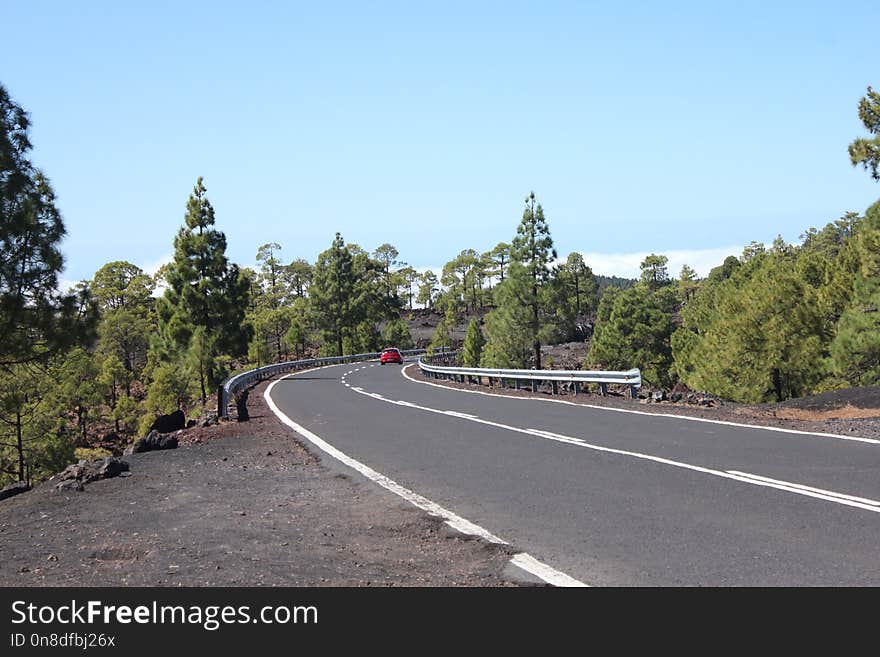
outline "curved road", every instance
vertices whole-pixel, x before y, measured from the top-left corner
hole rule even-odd
[[[329,367],[295,374],[275,382],[269,391],[272,401],[288,418],[346,455],[471,522],[562,573],[592,586],[880,586],[880,443],[736,426],[656,415],[591,408],[551,401],[494,396],[430,385],[413,365],[403,368],[370,362]]]

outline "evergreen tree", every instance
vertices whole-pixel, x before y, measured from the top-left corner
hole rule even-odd
[[[5,88],[0,84],[0,337],[0,368],[35,361],[46,362],[51,356],[90,339],[98,315],[85,289],[79,294],[62,293],[58,289],[58,276],[63,268],[63,258],[58,247],[66,231],[61,215],[55,204],[55,194],[47,178],[27,159],[31,146],[28,134],[30,123],[26,112],[10,98]]]
[[[427,308],[432,308],[438,291],[438,280],[436,275],[430,270],[426,270],[421,276],[416,302]]]
[[[866,95],[859,101],[859,117],[865,127],[873,138],[858,138],[851,143],[848,149],[852,165],[856,166],[860,164],[868,171],[874,180],[880,180],[880,141],[880,94],[868,86]]]
[[[398,318],[391,321],[387,324],[383,333],[383,337],[386,346],[394,347],[403,350],[409,350],[414,348],[413,340],[411,334],[408,324],[402,318]]]
[[[160,346],[167,361],[184,358],[191,349],[191,341],[198,328],[203,329],[194,350],[199,354],[199,387],[203,404],[208,394],[208,388],[217,385],[221,379],[216,356],[223,354],[238,356],[245,354],[250,336],[244,318],[248,304],[249,282],[236,265],[228,262],[226,255],[226,239],[223,233],[213,228],[215,221],[214,209],[207,198],[203,179],[199,177],[188,201],[185,222],[174,241],[174,260],[166,275],[167,287],[163,296],[157,302],[160,335],[163,342]]]
[[[320,254],[314,266],[312,283],[310,289],[310,298],[315,324],[322,334],[325,355],[344,355],[343,342],[347,334],[354,325],[356,317],[353,311],[353,300],[355,292],[355,280],[351,253],[340,234],[337,232],[331,247]]]
[[[697,274],[689,265],[683,264],[679,275],[678,284],[679,293],[683,302],[687,302],[696,291],[697,287]]]
[[[136,266],[124,261],[114,261],[103,266],[96,273],[91,284],[92,293],[100,308],[101,314],[98,326],[98,351],[106,358],[114,359],[123,365],[121,370],[107,370],[116,372],[112,385],[114,389],[113,396],[115,408],[116,395],[115,389],[118,385],[126,396],[130,395],[130,384],[140,377],[146,364],[150,338],[155,330],[154,300],[152,294],[154,287],[153,279]]]
[[[456,323],[456,315],[453,307],[450,305],[445,308],[444,315],[435,330],[427,349],[428,356],[434,354],[437,350],[448,349],[453,346],[453,341],[452,332],[454,331]]]
[[[374,257],[381,265],[387,293],[390,297],[393,291],[392,274],[392,267],[397,264],[397,260],[399,253],[397,249],[389,243],[385,243],[376,248],[374,252]]]
[[[464,367],[478,367],[480,363],[483,349],[486,342],[481,330],[479,318],[472,318],[468,326],[464,341],[461,362]]]
[[[566,296],[573,301],[575,317],[590,313],[596,309],[598,293],[598,286],[596,278],[591,269],[585,262],[581,254],[577,252],[572,252],[568,256],[564,265],[560,270],[563,285],[567,288]]]
[[[500,242],[490,251],[483,255],[487,257],[491,265],[488,270],[488,275],[499,278],[499,283],[504,281],[505,277],[505,267],[508,266],[510,259],[510,245],[504,242]]]
[[[640,266],[641,272],[640,280],[651,290],[656,290],[672,282],[667,271],[668,257],[661,255],[652,254],[647,256]]]
[[[497,307],[492,313],[501,312],[498,317],[499,321],[487,322],[487,335],[490,351],[495,354],[501,341],[510,343],[512,348],[517,343],[521,331],[513,326],[513,321],[525,321],[524,329],[529,338],[536,368],[541,369],[541,345],[542,315],[546,309],[540,288],[550,279],[550,265],[557,257],[541,205],[537,202],[533,191],[525,201],[523,216],[511,245],[511,263],[508,269],[508,277],[502,287],[506,290],[496,299]],[[520,306],[527,311],[524,317],[519,317],[519,312],[510,305]],[[516,336],[502,337],[498,330],[512,331]],[[513,353],[509,356],[514,360],[519,360],[518,354]]]
[[[496,307],[486,316],[485,323],[486,344],[483,349],[480,362],[482,367],[510,369],[528,367],[530,355],[534,347],[534,335],[531,330],[532,315],[528,306],[521,302],[524,284],[528,282],[528,271],[517,260],[512,260],[508,269],[509,273],[504,282],[495,287],[495,299]]]
[[[297,259],[290,263],[282,273],[290,293],[296,297],[305,298],[312,279],[312,267],[305,259]]]
[[[0,468],[4,474],[25,481],[51,473],[56,466],[63,466],[67,457],[72,455],[72,444],[66,435],[57,408],[49,408],[45,400],[55,384],[47,375],[47,367],[74,346],[92,342],[98,311],[85,286],[74,294],[58,291],[58,277],[63,268],[63,259],[59,247],[66,230],[49,181],[30,161],[29,117],[23,108],[13,101],[4,86],[0,85]]]
[[[667,388],[671,383],[669,374],[672,363],[672,352],[670,340],[674,328],[663,298],[651,290],[645,282],[631,288],[604,296],[599,308],[597,325],[593,334],[586,365],[587,369],[627,370],[636,367],[640,369],[644,381],[650,385]]]
[[[419,273],[413,268],[407,265],[395,273],[400,277],[400,286],[405,292],[408,307],[411,311],[413,307],[413,299],[414,295],[413,290],[413,286],[419,281],[420,277]]]

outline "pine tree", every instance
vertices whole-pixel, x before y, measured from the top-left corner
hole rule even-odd
[[[199,386],[203,403],[207,399],[208,389],[219,382],[221,372],[217,364],[217,356],[224,353],[233,356],[245,355],[250,336],[243,318],[248,305],[249,284],[236,265],[228,262],[226,255],[226,239],[223,233],[213,228],[215,221],[214,209],[207,198],[203,180],[200,176],[188,200],[185,222],[174,241],[175,252],[174,259],[166,274],[167,290],[157,303],[160,334],[163,341],[161,347],[166,360],[183,359],[190,350],[190,342],[198,329],[202,329],[196,350],[199,354]]]
[[[101,310],[101,317],[98,326],[98,350],[104,357],[118,360],[123,368],[116,373],[113,383],[115,408],[115,389],[118,384],[125,391],[125,396],[129,396],[131,383],[140,377],[146,364],[150,338],[155,329],[154,301],[152,294],[154,287],[153,279],[136,266],[124,261],[114,261],[103,266],[96,273],[91,284],[92,293]]]
[[[47,178],[30,161],[29,117],[22,107],[13,101],[4,86],[0,85],[0,467],[7,477],[11,474],[23,482],[50,472],[73,452],[55,408],[49,409],[45,401],[55,383],[47,375],[48,366],[74,346],[92,343],[98,313],[86,287],[73,294],[58,291],[58,277],[64,265],[59,246],[66,230],[55,202],[55,194]]]
[[[526,368],[534,345],[534,335],[531,331],[532,316],[529,308],[521,302],[523,283],[528,280],[528,273],[519,261],[511,261],[505,281],[494,288],[496,308],[486,315],[485,324],[486,343],[482,352],[480,363],[482,367],[497,368]]]
[[[351,253],[340,234],[336,233],[332,246],[320,254],[314,266],[312,283],[310,290],[310,298],[315,324],[322,334],[324,341],[324,355],[343,355],[343,341],[355,323],[356,316],[352,309],[355,292],[355,280]]]
[[[852,165],[856,166],[860,164],[868,171],[874,180],[880,180],[880,133],[880,94],[868,86],[866,95],[859,102],[859,117],[865,127],[873,138],[858,138],[851,143],[848,149]]]
[[[438,291],[438,280],[435,274],[431,270],[427,270],[421,275],[416,302],[427,308],[432,308]]]
[[[90,340],[98,314],[85,289],[79,294],[68,294],[58,291],[58,277],[64,265],[59,245],[66,232],[61,215],[55,204],[55,194],[47,178],[27,159],[31,146],[28,134],[30,123],[26,112],[10,98],[5,88],[0,84],[0,337],[0,368],[35,361],[43,362],[72,346]]]
[[[532,191],[525,201],[523,216],[511,245],[510,264],[508,268],[508,277],[497,291],[496,308],[489,314],[498,313],[491,322],[487,316],[487,347],[491,360],[504,360],[500,352],[502,342],[516,351],[508,356],[514,363],[520,361],[519,346],[523,332],[528,336],[536,368],[541,369],[541,343],[542,315],[546,309],[546,302],[541,293],[541,287],[550,280],[550,265],[557,257],[541,205],[537,201]],[[526,312],[523,317],[517,308],[524,308]],[[517,324],[522,321],[526,323],[520,328]]]
[[[410,330],[406,321],[401,318],[397,318],[388,322],[383,333],[383,338],[386,346],[393,347],[403,350],[409,350],[414,348],[414,346]]]
[[[654,386],[665,387],[670,385],[669,373],[672,363],[672,356],[670,340],[673,329],[672,320],[661,299],[643,283],[609,296],[607,292],[599,306],[599,317],[592,339],[586,365],[588,369],[596,368],[612,370],[639,368],[646,383]]]
[[[479,319],[475,317],[471,319],[464,340],[461,361],[463,366],[468,367],[478,367],[480,363],[485,340],[480,325]]]

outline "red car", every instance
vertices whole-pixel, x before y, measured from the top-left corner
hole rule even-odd
[[[385,348],[380,355],[380,364],[393,363],[403,364],[403,357],[400,351],[395,348]]]

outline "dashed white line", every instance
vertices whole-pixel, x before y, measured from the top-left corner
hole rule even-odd
[[[528,397],[515,397],[482,391],[462,389],[415,379],[406,372],[407,366],[400,370],[403,377],[414,383],[436,387],[450,391],[481,395],[511,400],[525,400],[538,402],[562,404],[579,407],[611,412],[625,413],[662,418],[669,418],[688,421],[709,423],[744,428],[836,439],[880,445],[880,440],[856,436],[850,436],[839,434],[807,431],[792,429],[734,422],[667,413],[659,413],[578,403],[559,399]]]
[[[880,513],[880,501],[857,497],[795,483],[778,481],[756,475],[734,471],[723,471],[632,451],[617,449],[589,443],[583,439],[538,429],[524,428],[483,419],[470,414],[418,405],[411,402],[388,399],[377,393],[371,393],[359,387],[351,388],[357,392],[384,402],[407,407],[422,411],[454,417],[460,419],[498,428],[597,451],[631,457],[758,486],[771,488],[874,512]]]

